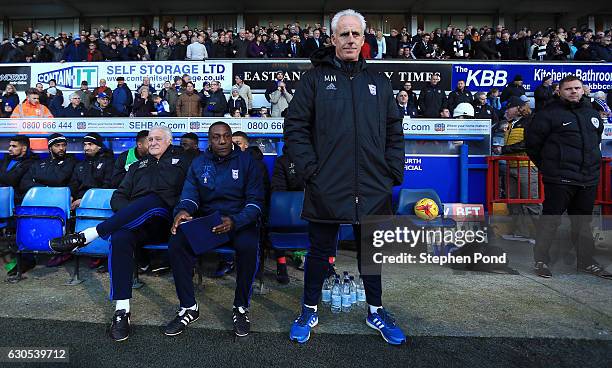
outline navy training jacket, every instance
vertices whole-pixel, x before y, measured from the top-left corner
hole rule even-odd
[[[238,230],[256,222],[263,212],[264,200],[264,190],[262,174],[255,160],[250,153],[241,151],[239,147],[234,144],[234,150],[227,156],[222,158],[214,155],[209,148],[194,159],[188,171],[183,188],[180,201],[175,208],[174,215],[183,210],[194,216],[206,216],[218,210],[221,215],[230,217],[234,223],[235,229]]]

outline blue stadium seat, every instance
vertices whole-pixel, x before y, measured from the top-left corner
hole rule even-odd
[[[114,189],[101,189],[95,188],[87,191],[83,197],[79,206],[76,210],[76,220],[75,231],[78,232],[87,228],[96,226],[113,215],[110,202]],[[77,255],[99,255],[104,256],[108,254],[109,250],[109,241],[99,238],[77,251]]]
[[[0,229],[7,227],[9,219],[11,219],[13,215],[14,207],[14,189],[11,187],[0,187]]]
[[[410,218],[414,225],[421,227],[428,227],[432,228],[439,227],[455,227],[456,223],[454,220],[445,218],[443,205],[437,193],[434,189],[427,188],[423,189],[409,189],[405,188],[400,191],[398,208],[396,214],[399,215],[415,216]],[[415,204],[422,198],[429,198],[435,201],[439,209],[439,217],[433,220],[427,221],[417,218],[414,211]]]
[[[424,228],[432,228],[436,229],[452,228],[456,228],[456,222],[452,219],[445,218],[443,205],[437,193],[434,189],[427,188],[423,189],[407,189],[405,188],[400,191],[397,215],[403,215],[408,216],[409,220],[417,227]],[[415,214],[414,209],[415,204],[422,198],[429,198],[435,201],[439,209],[439,217],[433,220],[428,221],[419,219]],[[442,238],[442,244],[433,246],[434,255],[437,256],[447,254],[451,251],[453,245],[447,244],[444,243],[444,235]]]
[[[269,232],[269,236],[272,248],[280,250],[296,250],[309,248],[308,231],[308,223],[300,217],[302,210],[304,196],[304,192],[273,192],[271,196],[270,205],[270,211],[268,224]]]
[[[29,190],[24,198],[21,206],[16,207],[15,212],[17,227],[16,239],[19,252],[52,252],[47,242],[52,238],[65,235],[67,221],[70,216],[70,189],[67,187],[34,187]]]

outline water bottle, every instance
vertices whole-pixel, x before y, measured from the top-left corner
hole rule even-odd
[[[350,288],[351,302],[352,304],[356,304],[357,302],[357,298],[356,285],[354,280],[354,276],[350,276],[349,280],[350,280],[349,284]]]
[[[366,296],[362,278],[360,276],[356,286],[357,302],[358,305],[363,305],[366,301]]]
[[[342,302],[342,294],[340,286],[339,280],[336,280],[332,289],[331,296],[331,312],[334,313],[339,313],[341,312]]]
[[[342,304],[342,312],[350,312],[352,304],[350,289],[350,283],[348,279],[346,283],[345,281],[342,286],[342,296],[341,300]]]
[[[325,279],[323,284],[322,293],[322,302],[326,304],[331,303],[331,297],[332,299],[331,293],[332,293],[329,279]]]

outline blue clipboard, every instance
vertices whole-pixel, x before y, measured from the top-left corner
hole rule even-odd
[[[212,233],[212,228],[218,225],[222,224],[221,214],[217,211],[212,214],[182,223],[179,227],[186,237],[192,249],[196,255],[203,254],[230,241],[228,233],[218,234]]]

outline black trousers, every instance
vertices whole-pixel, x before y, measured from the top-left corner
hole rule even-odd
[[[311,221],[308,228],[310,244],[310,248],[306,256],[306,260],[304,270],[304,288],[303,303],[307,305],[313,306],[318,304],[321,296],[322,286],[329,268],[329,257],[336,255],[337,239],[340,224],[316,223]],[[382,292],[381,277],[378,273],[377,275],[362,275],[366,296],[367,303],[374,306],[382,306]],[[355,240],[357,243],[357,250],[358,268],[361,273],[361,225],[353,225]]]
[[[228,244],[236,250],[236,268],[237,272],[234,302],[234,307],[249,307],[253,284],[259,265],[259,227],[255,225],[250,225],[237,231],[232,230],[229,234],[230,240]],[[197,259],[184,233],[179,226],[175,235],[170,238],[169,245],[169,256],[177,294],[181,307],[188,308],[196,304],[194,288],[192,278],[192,271]]]
[[[577,263],[579,267],[593,265],[594,239],[590,225],[597,190],[597,186],[580,186],[546,183],[544,187],[545,195],[542,214],[537,231],[536,244],[534,250],[534,258],[536,262],[550,263],[549,251],[555,239],[557,229],[561,222],[561,216],[566,210],[570,217],[571,225],[571,240],[576,249],[577,257]]]

